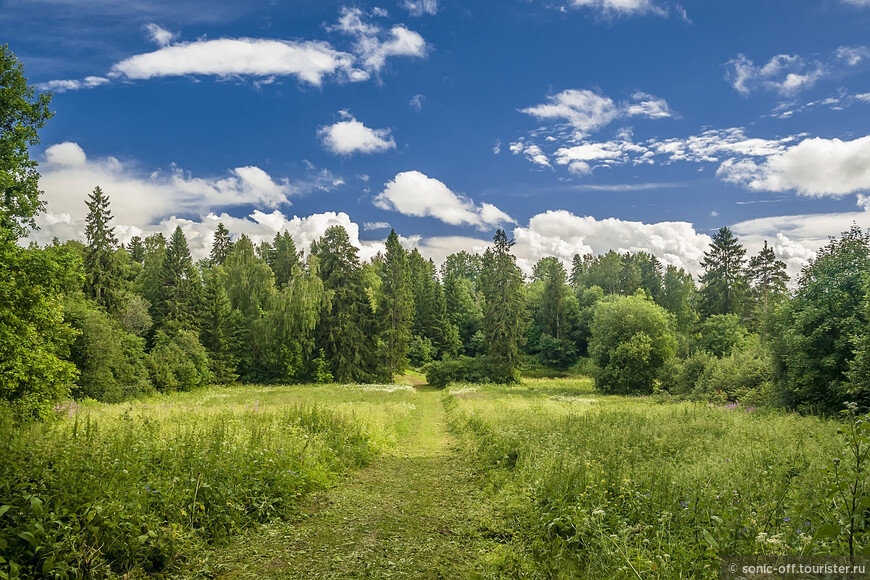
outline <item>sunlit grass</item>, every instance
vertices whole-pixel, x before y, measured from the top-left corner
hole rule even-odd
[[[668,578],[719,577],[719,557],[731,554],[764,554],[839,553],[836,542],[813,538],[822,525],[834,518],[826,505],[828,468],[839,444],[834,421],[737,407],[721,407],[692,403],[657,403],[654,399],[599,396],[587,380],[529,380],[521,387],[454,387],[445,394],[453,426],[488,473],[494,501],[503,507],[505,534],[515,539],[508,547],[490,557],[492,576],[526,573],[587,578],[654,577]]]

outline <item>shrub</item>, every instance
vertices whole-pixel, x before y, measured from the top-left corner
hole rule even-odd
[[[712,315],[701,324],[699,346],[706,351],[718,357],[728,356],[734,349],[740,349],[746,342],[749,336],[748,330],[742,325],[738,316],[734,314]]]
[[[158,333],[156,340],[158,344],[148,356],[148,366],[151,379],[155,387],[161,392],[188,391],[196,387],[210,383],[212,379],[208,356],[205,349],[199,342],[195,333],[185,330],[181,330],[169,340],[163,332]]]
[[[677,340],[673,329],[672,318],[664,309],[643,297],[635,296],[624,297],[616,296],[596,304],[590,344],[590,354],[595,366],[596,388],[606,393],[616,394],[649,393],[653,391],[655,377],[668,359],[674,356],[677,348]]]
[[[485,357],[475,357],[461,356],[457,358],[446,358],[441,361],[435,361],[426,366],[425,373],[427,381],[430,385],[442,388],[451,383],[464,382],[480,383],[489,381]]]
[[[697,382],[694,393],[705,398],[723,401],[751,403],[756,404],[765,402],[770,396],[771,383],[774,371],[770,355],[761,343],[759,338],[755,335],[744,348],[720,359],[712,359],[703,375]]]

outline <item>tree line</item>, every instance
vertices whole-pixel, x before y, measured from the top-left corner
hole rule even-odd
[[[303,253],[286,230],[259,245],[218,225],[209,257],[194,263],[182,228],[120,244],[113,228],[109,196],[97,186],[87,197],[86,242],[56,240],[46,247],[20,245],[42,210],[36,165],[27,153],[50,116],[48,96],[34,94],[12,52],[0,46],[0,340],[0,398],[24,416],[49,416],[53,404],[68,395],[116,402],[153,391],[187,390],[207,383],[388,382],[410,367],[424,369],[431,384],[465,381],[517,382],[522,368],[529,372],[582,372],[592,374],[600,391],[625,394],[662,392],[682,396],[830,412],[851,401],[870,407],[870,302],[869,298],[870,234],[855,226],[827,243],[789,291],[785,265],[768,245],[751,258],[729,228],[720,228],[704,256],[699,280],[645,252],[576,256],[568,268],[555,256],[540,259],[527,280],[511,252],[512,240],[500,229],[484,254],[454,253],[439,268],[416,249],[406,250],[392,230],[382,253],[363,263],[343,227],[331,227]]]

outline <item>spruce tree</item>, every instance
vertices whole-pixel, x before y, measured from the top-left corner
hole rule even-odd
[[[704,316],[719,314],[732,314],[743,315],[748,289],[744,268],[745,258],[745,250],[728,227],[722,227],[713,238],[712,242],[701,263],[705,271],[701,278],[700,301],[701,311]]]
[[[140,236],[136,235],[131,238],[126,247],[132,261],[141,265],[144,263],[145,255],[145,247]]]
[[[514,242],[508,239],[504,230],[498,229],[494,237],[494,245],[486,251],[483,258],[482,287],[485,298],[484,315],[484,331],[490,368],[490,377],[493,381],[503,383],[513,383],[519,380],[520,357],[519,346],[523,342],[526,326],[523,276],[516,264],[516,258],[509,252]]]
[[[384,342],[384,361],[392,383],[395,374],[403,372],[408,363],[408,348],[411,335],[411,324],[414,313],[414,302],[407,253],[401,245],[397,234],[393,229],[386,241],[386,251],[382,273],[382,285],[383,315],[385,319]]]
[[[199,320],[200,280],[192,260],[186,238],[179,225],[174,231],[166,248],[161,267],[161,277],[162,285],[158,293],[159,297],[158,307],[160,326],[173,330],[182,329],[190,330],[196,328]]]
[[[231,251],[233,245],[228,231],[222,222],[219,223],[215,232],[209,259],[213,265],[222,265]]]
[[[276,287],[281,288],[291,281],[290,280],[301,272],[301,254],[297,251],[295,243],[289,232],[285,231],[282,233],[277,233],[273,241],[268,258],[268,263],[274,274]]]
[[[200,323],[200,334],[202,344],[209,353],[210,369],[217,384],[228,384],[234,382],[239,376],[235,373],[237,361],[233,351],[233,343],[235,339],[235,328],[230,301],[226,291],[226,273],[220,265],[207,269],[204,274],[203,295]]]
[[[86,277],[85,284],[86,294],[94,299],[97,304],[112,311],[117,305],[119,290],[117,286],[121,283],[119,269],[115,259],[115,251],[118,241],[114,233],[114,228],[108,224],[113,217],[109,208],[110,201],[98,185],[89,196],[86,202],[89,211],[86,220],[85,232],[87,243],[84,259],[84,265]]]

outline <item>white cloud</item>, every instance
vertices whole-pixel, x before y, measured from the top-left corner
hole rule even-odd
[[[609,124],[620,117],[641,116],[655,119],[673,116],[665,100],[642,92],[636,92],[630,101],[617,104],[610,98],[587,89],[568,89],[547,98],[546,103],[523,109],[520,111],[541,120],[551,120],[566,124],[583,133],[593,132]]]
[[[514,250],[520,264],[526,272],[530,272],[535,262],[543,256],[555,256],[569,264],[575,254],[602,254],[612,249],[619,252],[648,252],[659,258],[664,264],[680,267],[693,274],[699,274],[700,262],[711,241],[709,235],[697,233],[689,222],[664,222],[649,224],[612,218],[600,220],[589,216],[581,217],[564,210],[543,212],[531,218],[527,227],[518,227],[512,232],[516,242]]]
[[[385,229],[391,228],[391,226],[388,222],[381,221],[377,222],[363,222],[363,228],[365,231]]]
[[[494,155],[499,155],[501,152],[501,141],[497,139],[493,146],[492,150]]]
[[[753,190],[776,192],[794,190],[801,195],[816,197],[832,196],[837,197],[870,190],[870,135],[850,141],[817,138],[807,139],[798,144],[771,155],[761,162],[751,160],[725,161],[716,173],[726,181],[743,185]]]
[[[68,80],[52,80],[44,83],[40,83],[36,85],[40,90],[60,93],[77,90],[94,88],[108,83],[109,79],[98,76],[88,76],[81,80],[70,79]]]
[[[667,14],[667,11],[657,6],[649,0],[570,0],[569,6],[573,8],[588,8],[596,10],[609,15],[634,15],[648,13],[654,13],[662,15]]]
[[[765,90],[778,93],[782,96],[792,96],[814,85],[827,71],[827,67],[821,63],[816,61],[809,62],[797,55],[780,54],[773,57],[764,66],[757,66],[745,55],[739,54],[737,58],[730,60],[726,65],[729,69],[725,77],[740,94],[747,95],[756,90]]]
[[[176,39],[178,35],[154,23],[149,23],[144,26],[144,28],[150,40],[159,46],[164,47],[168,46],[172,41]]]
[[[396,144],[390,133],[390,129],[371,129],[355,119],[348,111],[340,111],[343,120],[331,125],[322,127],[318,130],[318,134],[324,146],[334,154],[349,155],[356,153],[363,153],[367,154],[383,152],[395,148]]]
[[[331,29],[339,31],[355,38],[354,53],[358,59],[355,65],[348,73],[350,80],[355,81],[367,80],[373,75],[377,75],[384,66],[388,57],[396,56],[425,57],[427,52],[427,45],[421,35],[401,25],[394,26],[387,32],[377,25],[366,20],[363,13],[359,8],[342,8],[338,24]]]
[[[236,39],[224,38],[171,45],[150,53],[141,54],[125,59],[112,67],[112,75],[136,79],[147,79],[170,76],[201,75],[212,75],[223,77],[238,75],[266,77],[274,75],[292,75],[309,84],[320,86],[325,76],[350,68],[354,60],[352,55],[335,50],[328,43],[313,41],[302,42],[245,38]]]
[[[402,5],[412,16],[419,17],[424,14],[435,15],[438,9],[438,5],[437,0],[403,0]]]
[[[73,222],[84,219],[86,213],[85,198],[98,184],[111,199],[112,211],[118,223],[142,225],[152,223],[172,214],[203,214],[215,208],[251,205],[267,208],[276,208],[290,203],[289,196],[312,189],[331,189],[343,181],[330,174],[311,172],[293,186],[286,178],[276,179],[257,166],[244,166],[228,170],[223,176],[195,177],[178,167],[146,173],[133,162],[123,162],[113,157],[90,159],[79,145],[69,142],[50,146],[45,153],[45,159],[40,166],[40,187],[44,190],[48,213],[68,214]]]
[[[374,205],[384,210],[394,210],[406,215],[418,217],[433,217],[451,225],[471,225],[483,229],[507,223],[515,223],[512,218],[491,204],[477,205],[467,197],[453,192],[445,184],[418,171],[408,171],[397,174],[393,180],[385,184],[385,188],[374,200]]]
[[[860,7],[870,7],[870,0],[840,0],[842,1],[849,4]]]
[[[409,105],[414,111],[419,112],[423,109],[423,104],[425,101],[425,96],[421,94],[414,95],[409,101]]]
[[[866,46],[857,46],[853,47],[841,46],[835,52],[836,57],[844,62],[849,66],[855,66],[859,64],[870,56],[870,49]]]
[[[741,127],[717,130],[709,130],[697,135],[686,138],[678,138],[650,141],[647,145],[655,154],[667,156],[672,161],[717,162],[724,158],[739,156],[761,157],[779,154],[785,151],[788,144],[797,138],[790,136],[778,139],[772,139],[749,138]]]

